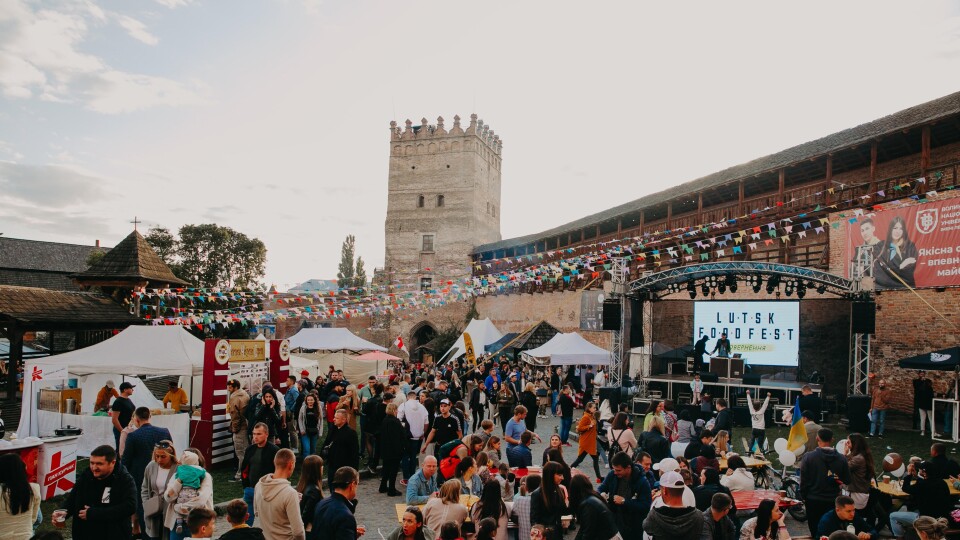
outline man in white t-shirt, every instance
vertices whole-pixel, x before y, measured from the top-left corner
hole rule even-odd
[[[408,447],[404,449],[401,461],[402,478],[401,485],[406,485],[409,478],[415,473],[419,463],[419,453],[421,446],[421,442],[429,426],[429,415],[427,410],[419,401],[415,391],[409,391],[407,395],[407,400],[398,407],[397,416],[402,422],[408,424],[411,437],[408,443]]]

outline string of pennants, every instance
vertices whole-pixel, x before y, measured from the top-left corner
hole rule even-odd
[[[475,275],[473,279],[475,287],[502,290],[504,285],[514,286],[531,281],[535,283],[595,279],[611,269],[613,258],[625,258],[629,261],[644,261],[651,259],[655,267],[660,267],[663,263],[700,262],[727,257],[769,247],[778,242],[784,244],[805,238],[810,234],[821,235],[827,226],[839,229],[840,221],[830,222],[827,217],[814,217],[819,214],[836,211],[843,205],[856,205],[852,217],[840,211],[838,218],[854,223],[861,216],[908,204],[923,202],[938,195],[937,191],[929,191],[922,195],[915,194],[903,199],[862,207],[871,197],[870,193],[825,206],[818,205],[809,213],[802,213],[720,235],[695,239],[699,235],[706,235],[713,229],[721,229],[739,223],[734,219],[698,227],[666,231],[660,238],[636,237],[592,244],[586,247],[601,249],[558,260],[497,272]],[[575,252],[578,248],[567,248],[542,253],[497,259],[473,265],[475,270],[489,269],[498,264],[531,262]],[[896,193],[926,184],[926,178],[922,177],[893,186],[892,191]],[[887,196],[884,190],[872,194],[879,197]],[[956,186],[946,186],[941,191],[952,191]],[[939,179],[943,175],[938,171],[931,176]]]
[[[383,314],[398,314],[406,310],[428,309],[477,296],[499,292],[531,282],[535,284],[580,281],[599,278],[612,267],[612,259],[625,258],[629,261],[652,260],[655,267],[668,263],[709,261],[768,247],[778,242],[784,244],[826,232],[826,226],[838,230],[842,221],[851,223],[885,210],[923,202],[938,195],[936,190],[874,205],[866,204],[873,196],[884,198],[887,192],[881,190],[825,206],[817,205],[814,210],[724,234],[708,237],[711,230],[728,228],[748,218],[753,221],[772,208],[766,208],[741,217],[699,226],[649,233],[640,236],[516,257],[506,257],[472,265],[474,270],[491,269],[494,265],[541,261],[560,255],[561,259],[447,282],[442,288],[389,293],[387,287],[361,287],[322,292],[278,295],[262,291],[223,291],[219,289],[189,288],[151,289],[132,293],[141,300],[142,315],[156,324],[178,324],[191,326],[268,323],[295,317],[311,319],[348,319],[352,317]],[[895,193],[925,185],[926,178],[922,177],[895,185],[890,189]],[[845,205],[853,205],[852,214],[838,213],[839,220],[832,222],[818,214],[835,212]],[[598,249],[572,257],[562,257],[585,247]],[[420,285],[391,283],[393,289],[414,289]],[[191,307],[169,306],[170,301],[187,301]],[[273,309],[263,309],[267,302],[286,305]],[[942,172],[938,171],[930,175],[937,180],[942,179]],[[956,185],[940,188],[944,191],[954,190]],[[828,188],[827,193],[834,194],[836,188]],[[808,196],[823,196],[823,191]],[[461,272],[465,268],[450,266]],[[156,297],[157,304],[148,303]]]

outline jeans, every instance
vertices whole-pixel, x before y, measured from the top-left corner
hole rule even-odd
[[[890,515],[890,526],[892,534],[896,537],[899,538],[903,537],[905,533],[904,528],[911,526],[918,519],[919,514],[915,512],[892,512]]]
[[[304,458],[315,453],[317,444],[318,436],[317,434],[306,434],[300,436],[301,448],[301,457]]]
[[[871,422],[870,435],[883,435],[885,422],[886,410],[872,409],[871,414],[872,419]]]
[[[920,425],[920,429],[922,433],[925,432],[926,422],[928,418],[930,425],[930,430],[931,434],[935,433],[935,425],[932,410],[928,409],[919,409]]]
[[[475,408],[471,408],[471,413],[473,424],[479,428],[484,416],[483,406],[479,406]]]
[[[249,517],[246,523],[249,526],[253,526],[254,521],[255,517],[254,504],[254,487],[245,487],[243,490],[243,499],[246,503],[248,508]],[[171,539],[173,534],[171,533]]]
[[[766,439],[765,433],[765,429],[752,429],[752,437],[749,446],[749,451],[752,453],[754,449],[754,445],[756,442],[756,448],[762,451],[764,447],[764,443]]]
[[[404,480],[408,480],[415,473],[419,463],[419,454],[421,446],[421,439],[412,439],[407,441],[408,446],[401,458],[401,463],[403,478]]]
[[[561,417],[559,434],[560,436],[561,442],[565,444],[568,443],[569,435],[572,424],[572,417]]]
[[[590,456],[592,459],[595,472],[597,478],[603,478],[599,468],[599,463],[598,456],[595,454]],[[584,459],[589,454],[581,451],[576,459],[570,466],[571,469],[577,467]]]
[[[551,414],[555,417],[557,416],[556,412],[557,408],[559,393],[558,391],[551,391]]]
[[[119,445],[120,431],[113,427],[112,429],[115,440],[115,448],[118,452],[119,454]]]

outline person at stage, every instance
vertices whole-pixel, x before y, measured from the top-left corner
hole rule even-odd
[[[722,357],[729,357],[731,353],[732,347],[730,341],[726,332],[723,332],[718,340],[714,349],[711,353],[717,356]]]
[[[694,379],[690,382],[690,386],[692,394],[692,398],[691,405],[699,405],[701,401],[701,397],[704,389],[704,385],[700,378],[699,371],[695,368]]]
[[[696,379],[699,379],[698,375],[702,370],[704,362],[703,361],[703,357],[706,352],[706,345],[708,340],[708,336],[704,335],[696,342],[693,355],[694,362],[693,371]],[[695,391],[695,395],[693,404],[697,404],[699,401],[699,392]],[[702,392],[702,386],[700,391]]]
[[[871,394],[871,422],[870,437],[877,436],[883,438],[884,434],[885,420],[887,411],[890,407],[890,402],[892,398],[892,390],[887,388],[883,379],[876,380],[875,374],[871,373],[868,377],[873,387]]]

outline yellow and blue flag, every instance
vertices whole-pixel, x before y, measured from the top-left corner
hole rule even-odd
[[[798,397],[793,408],[791,426],[787,439],[787,449],[791,452],[805,445],[808,439],[802,416],[802,412],[799,406],[799,397]]]

